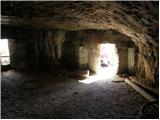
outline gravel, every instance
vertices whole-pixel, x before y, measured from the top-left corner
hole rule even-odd
[[[2,103],[1,107],[2,111],[1,115],[4,120],[9,118],[13,119],[21,119],[19,118],[27,119],[34,118],[38,119],[42,119],[46,118],[47,119],[51,118],[58,119],[62,118],[64,119],[68,118],[72,119],[72,118],[76,119],[80,118],[82,119],[86,118],[99,119],[97,118],[105,119],[109,118],[114,119],[130,119],[139,118],[138,114],[142,105],[147,102],[144,98],[133,89],[124,82],[120,82],[116,83],[109,79],[97,81],[89,84],[81,83],[78,79],[74,78],[75,79],[65,76],[61,77],[57,77],[52,73],[27,73],[11,70],[6,72],[2,72]],[[29,89],[24,87],[25,85],[31,78],[31,81],[36,80],[35,84],[44,83],[39,87],[33,89]]]

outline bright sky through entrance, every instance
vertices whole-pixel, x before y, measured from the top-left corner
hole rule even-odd
[[[83,80],[78,81],[84,83],[89,84],[95,82],[101,81],[108,80],[117,75],[119,62],[119,58],[118,57],[116,45],[114,44],[106,43],[108,44],[100,44],[100,50],[99,61],[97,69],[97,74],[93,76],[91,76],[88,78],[84,80]]]
[[[8,43],[8,39],[1,39],[0,42],[0,49],[1,61],[2,65],[6,65],[10,64],[10,57]]]

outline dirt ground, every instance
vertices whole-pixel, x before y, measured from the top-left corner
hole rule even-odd
[[[132,88],[124,82],[114,82],[110,79],[106,79],[92,82],[93,83],[86,83],[80,82],[77,78],[72,76],[68,76],[68,78],[66,74],[54,74],[51,72],[46,73],[42,72],[37,72],[35,73],[31,72],[25,73],[27,72],[21,72],[10,70],[9,71],[1,73],[2,77],[1,78],[1,86],[2,86],[1,90],[2,95],[1,104],[1,114],[2,118],[12,119],[15,118],[34,118],[42,118],[40,119],[49,118],[55,118],[59,119],[64,118],[76,118],[82,118],[80,119],[89,118],[95,118],[100,119],[98,118],[104,119],[103,118],[107,119],[111,118],[113,119],[118,118],[120,119],[139,118],[139,114],[140,108],[144,103],[147,103],[147,100],[146,100]]]

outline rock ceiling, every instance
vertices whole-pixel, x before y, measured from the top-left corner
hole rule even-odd
[[[81,1],[71,2],[64,2],[57,1],[53,2],[40,2],[35,1],[29,2],[19,2],[9,1],[11,2],[5,1],[7,2],[1,2],[1,24],[14,25],[23,25],[37,27],[41,28],[56,29],[71,30],[94,29],[100,29],[104,30],[109,29],[113,29],[120,32],[125,34],[130,37],[134,40],[136,44],[143,44],[151,46],[158,46],[159,22],[159,6],[158,1],[146,2],[140,1],[136,2],[130,1],[132,2],[115,2],[103,1],[99,2],[93,1],[87,1],[79,2]]]

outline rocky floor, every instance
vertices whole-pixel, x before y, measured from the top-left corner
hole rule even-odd
[[[90,83],[79,82],[79,80],[73,77],[67,77],[64,75],[60,77],[61,74],[57,75],[53,75],[51,72],[47,73],[40,72],[38,73],[28,73],[11,70],[6,72],[2,72],[1,83],[2,89],[2,97],[1,114],[2,118],[10,118],[8,119],[15,118],[49,118],[80,118],[84,119],[85,118],[113,118],[111,119],[117,118],[121,119],[126,118],[126,119],[133,118],[139,118],[139,113],[141,105],[142,105],[148,102],[145,99],[133,89],[124,82],[114,82],[110,79],[105,79],[97,81]]]

